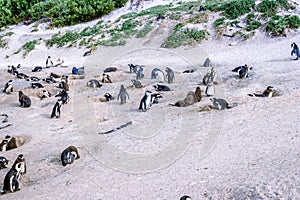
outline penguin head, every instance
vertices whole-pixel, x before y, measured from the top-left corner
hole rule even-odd
[[[19,172],[20,170],[21,172],[22,168],[21,163],[17,163],[15,166],[15,170]]]
[[[10,139],[12,137],[10,135],[6,135],[5,138],[6,139]]]
[[[148,90],[146,90],[145,94],[147,95],[151,95],[152,92]]]
[[[107,101],[109,101],[113,99],[112,95],[108,93],[107,93],[103,96],[105,97]]]
[[[271,90],[275,87],[270,86],[269,87],[268,85],[267,90]]]
[[[179,199],[182,200],[192,200],[192,198],[190,196],[186,195],[184,196],[183,196]]]

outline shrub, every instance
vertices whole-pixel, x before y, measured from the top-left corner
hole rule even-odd
[[[205,40],[208,34],[207,31],[204,30],[188,29],[181,30],[177,28],[172,29],[174,30],[172,34],[167,38],[163,46],[167,48],[174,48],[178,47],[182,45],[186,45],[191,44],[195,42],[201,42],[204,38]],[[178,25],[180,25],[179,23]]]
[[[219,28],[222,24],[223,26],[226,18],[224,17],[221,18],[217,19],[214,23],[214,25],[213,23],[214,28],[219,29]]]
[[[289,28],[298,29],[300,26],[300,20],[299,16],[295,15],[291,15],[293,16],[287,16],[286,15],[285,20],[287,24],[287,26],[286,24],[287,28]]]
[[[211,11],[217,12],[218,11],[222,11],[226,18],[231,19],[235,19],[240,16],[246,13],[250,12],[251,8],[254,8],[255,2],[255,0],[231,0],[233,1],[218,2],[214,2],[210,4],[207,5],[206,8],[207,9]]]
[[[246,30],[249,31],[255,30],[259,28],[261,25],[262,24],[258,21],[250,21],[252,22],[248,23]]]
[[[127,2],[129,0],[114,0],[115,6],[117,8],[123,7]]]
[[[147,24],[141,29],[140,29],[136,35],[137,38],[142,38],[146,36],[153,28],[154,27],[148,24]]]

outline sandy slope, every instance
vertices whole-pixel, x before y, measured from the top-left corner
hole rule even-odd
[[[22,186],[21,191],[6,195],[7,199],[177,199],[186,193],[195,199],[293,199],[300,198],[298,170],[299,166],[299,125],[300,115],[296,112],[300,108],[298,100],[300,96],[299,83],[299,61],[292,61],[290,45],[293,41],[299,42],[299,33],[291,33],[289,37],[269,39],[262,35],[232,47],[227,45],[232,41],[228,39],[203,41],[198,47],[185,47],[169,50],[159,48],[162,40],[168,30],[161,29],[161,31],[142,40],[133,39],[124,47],[101,47],[88,58],[81,57],[85,49],[48,49],[41,47],[30,53],[26,59],[14,55],[7,59],[1,58],[0,85],[4,85],[12,76],[6,73],[6,65],[21,63],[23,67],[19,70],[32,75],[31,69],[37,65],[43,65],[48,54],[55,59],[64,58],[69,68],[54,68],[46,69],[34,75],[45,77],[51,72],[69,74],[72,66],[86,66],[86,79],[71,81],[70,103],[63,107],[61,119],[50,119],[50,114],[56,99],[52,97],[41,101],[36,96],[37,90],[25,89],[24,81],[16,86],[16,91],[21,89],[33,99],[33,107],[26,109],[19,107],[17,93],[9,95],[0,93],[1,113],[8,113],[13,126],[0,131],[1,138],[8,134],[26,138],[26,143],[17,149],[0,153],[11,161],[9,167],[18,154],[23,153],[27,161],[28,171],[21,179]],[[201,67],[206,57],[210,57],[218,73],[217,97],[224,97],[231,103],[237,103],[238,106],[226,111],[197,113],[199,107],[210,103],[209,98],[205,96],[200,103],[181,109],[167,105],[184,98],[188,91],[193,91],[201,82],[203,76],[209,69]],[[175,72],[175,82],[169,85],[174,91],[162,93],[164,98],[145,113],[139,112],[137,108],[146,88],[153,91],[152,85],[156,82],[150,79],[151,70],[155,67],[163,69],[169,65]],[[142,82],[145,88],[139,89],[127,88],[131,99],[124,105],[120,105],[118,101],[103,103],[93,101],[108,91],[116,97],[121,83],[128,87],[135,75],[129,73],[127,63],[145,64],[146,73]],[[86,82],[92,78],[101,79],[103,70],[107,66],[118,66],[119,72],[110,73],[113,83],[94,90],[86,87]],[[69,145],[77,146],[82,157],[72,165],[62,168],[60,161],[60,152]],[[264,90],[269,84],[282,92],[281,96],[270,99],[247,97],[248,93]],[[240,80],[230,71],[235,67],[246,63],[255,68],[248,79]],[[133,121],[132,125],[109,135],[99,135],[98,133],[118,126],[128,121]],[[183,69],[197,69],[194,74],[182,74]],[[15,41],[20,42],[24,34],[15,35],[11,42]],[[0,170],[2,180],[9,169]],[[53,92],[59,91],[52,85],[46,85]],[[7,54],[10,50],[4,50],[3,55]],[[200,85],[201,89],[205,89],[205,85]]]

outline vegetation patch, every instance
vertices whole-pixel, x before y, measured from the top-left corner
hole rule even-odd
[[[274,15],[268,23],[266,27],[266,31],[270,33],[273,36],[285,36],[285,29],[288,28],[296,29],[300,27],[300,21],[299,16],[294,15],[290,16],[291,15],[284,16]]]
[[[182,29],[182,27],[185,25],[180,23],[181,24],[178,24],[174,27],[173,32],[166,40],[162,46],[166,48],[174,48],[178,47],[182,45],[192,45],[192,44],[201,42],[203,39],[207,39],[208,33],[207,31],[203,30],[199,30],[186,28]]]
[[[141,29],[140,29],[136,35],[137,38],[142,38],[146,36],[153,28],[154,27],[149,24],[147,24]]]

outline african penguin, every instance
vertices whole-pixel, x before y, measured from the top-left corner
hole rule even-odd
[[[51,117],[51,118],[56,117],[56,118],[60,118],[61,110],[62,102],[63,101],[59,99],[59,101],[58,99],[54,106],[52,110]]]
[[[10,94],[13,92],[13,80],[9,80],[5,85],[3,92],[3,93]]]
[[[252,94],[248,94],[248,96],[257,97],[270,97],[279,96],[278,92],[273,89],[275,87],[269,86],[268,85],[267,89],[264,90],[263,93],[259,94],[254,93]]]
[[[148,90],[146,90],[144,97],[141,99],[139,107],[139,110],[142,110],[144,112],[148,109],[150,109],[151,103],[151,94],[152,92]]]
[[[73,163],[75,159],[79,159],[80,157],[78,153],[78,152],[77,148],[73,146],[70,146],[64,150],[61,154],[61,161],[63,166],[66,166],[67,164],[71,164]]]
[[[8,161],[9,162],[5,157],[1,156],[0,157],[0,170],[8,167],[5,165],[8,165]]]
[[[232,72],[237,72],[239,74],[239,78],[243,78],[248,77],[248,73],[251,69],[252,71],[252,67],[247,66],[247,64],[243,65],[245,66],[240,66],[235,68],[235,69],[232,70]]]
[[[298,47],[296,43],[294,42],[291,44],[291,48],[293,48],[291,52],[291,56],[293,56],[294,53],[296,56],[295,60],[298,60],[300,56],[300,52]]]

